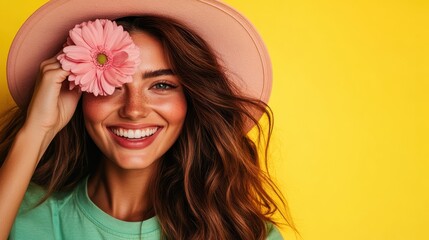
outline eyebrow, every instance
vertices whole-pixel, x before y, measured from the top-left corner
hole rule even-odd
[[[152,78],[162,76],[171,75],[175,75],[175,73],[170,69],[160,69],[158,70],[148,71],[143,74],[143,78]]]

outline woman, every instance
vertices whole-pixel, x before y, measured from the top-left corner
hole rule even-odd
[[[136,68],[127,81],[117,83],[109,80],[98,84],[90,82],[98,73],[90,76],[73,62],[73,48],[68,41],[61,54],[42,62],[34,94],[18,94],[12,83],[11,92],[21,109],[3,126],[1,134],[0,205],[1,219],[6,219],[0,230],[2,238],[23,239],[281,239],[272,215],[279,210],[274,200],[281,196],[275,186],[260,168],[257,147],[245,134],[254,124],[262,135],[262,130],[257,121],[262,112],[270,117],[269,109],[261,100],[247,96],[249,91],[240,87],[243,75],[234,76],[238,71],[227,57],[222,58],[222,49],[205,42],[198,33],[179,21],[192,21],[183,15],[176,14],[174,8],[191,5],[203,12],[214,8],[197,1],[172,2],[166,1],[146,2],[145,9],[157,4],[158,13],[139,11],[139,17],[121,17],[135,14],[120,10],[114,1],[103,1],[103,7],[116,11],[98,10],[128,32],[139,53],[138,57],[130,50],[127,56],[136,63]],[[55,16],[46,16],[47,9],[64,18],[81,14],[81,20],[89,20],[81,8],[65,15],[67,0],[51,1],[39,14],[52,21]],[[112,58],[108,52],[102,51],[93,56],[100,70],[116,64],[107,62]],[[28,85],[27,78],[12,77],[15,84]],[[71,2],[83,9],[84,1],[76,0]],[[217,8],[204,17],[216,16],[219,12]],[[70,37],[76,45],[79,40],[71,31]],[[230,9],[217,2],[209,2],[225,9]],[[143,5],[143,1],[129,1],[139,6]],[[83,37],[83,26],[92,22],[78,25]],[[271,125],[270,120],[267,141],[270,135]],[[275,198],[267,193],[273,190]]]

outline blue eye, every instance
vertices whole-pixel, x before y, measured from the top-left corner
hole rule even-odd
[[[160,82],[153,85],[154,90],[155,89],[164,90],[175,88],[176,88],[176,86],[168,83],[162,82]]]

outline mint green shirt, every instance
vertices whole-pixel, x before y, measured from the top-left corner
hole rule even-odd
[[[89,198],[87,192],[86,181],[84,181],[68,194],[51,196],[49,199],[36,207],[35,206],[44,192],[43,189],[33,184],[28,189],[10,234],[9,239],[15,240],[41,239],[46,240],[54,239],[58,240],[65,239],[70,240],[95,239],[127,240],[132,239],[157,240],[161,239],[161,233],[160,226],[156,217],[140,222],[128,222],[119,220],[107,214],[97,207]],[[270,230],[267,240],[279,240],[283,239],[280,233],[274,226],[270,225]]]

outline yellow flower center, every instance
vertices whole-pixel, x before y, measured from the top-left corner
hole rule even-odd
[[[97,56],[97,62],[101,65],[103,65],[107,63],[108,59],[108,57],[103,53],[99,53]]]

